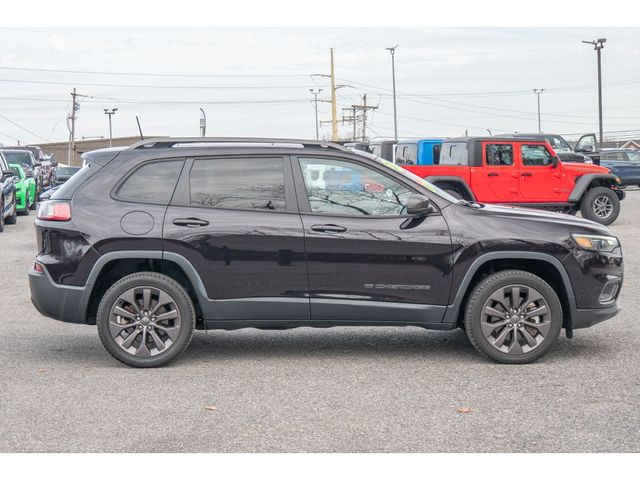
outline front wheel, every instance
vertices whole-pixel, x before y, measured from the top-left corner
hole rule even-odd
[[[620,201],[617,195],[611,188],[603,187],[596,187],[587,191],[583,197],[580,206],[580,210],[583,217],[604,225],[609,225],[617,219],[620,209]]]
[[[471,343],[478,351],[500,363],[521,364],[533,362],[547,353],[559,335],[563,321],[563,314],[560,302],[553,289],[541,278],[528,272],[517,270],[506,270],[490,275],[478,283],[469,296],[465,311],[464,322],[467,335]]]
[[[174,359],[184,351],[190,342],[195,328],[195,316],[193,302],[180,284],[168,276],[152,272],[142,272],[129,275],[116,282],[103,296],[97,311],[97,326],[101,341],[110,354],[119,361],[133,367],[157,367],[165,364]]]
[[[12,215],[8,216],[5,221],[5,224],[10,225],[16,224],[17,222],[17,210],[15,202],[15,198],[14,197],[13,211]]]

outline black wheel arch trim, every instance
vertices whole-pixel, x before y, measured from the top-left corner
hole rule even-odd
[[[466,182],[462,178],[455,176],[429,176],[424,178],[425,180],[437,186],[438,183],[441,182],[453,183],[462,188],[464,192],[468,197],[471,201],[475,201],[476,199],[472,191]]]
[[[584,194],[592,182],[597,179],[604,180],[615,185],[618,184],[618,177],[613,174],[592,173],[590,174],[585,174],[578,179],[568,199],[569,202],[577,203],[580,202]]]
[[[548,254],[536,252],[510,251],[494,252],[486,253],[478,257],[470,266],[458,287],[452,304],[448,306],[443,319],[443,323],[450,323],[455,325],[458,319],[460,311],[466,299],[466,293],[474,276],[481,267],[492,260],[518,259],[531,260],[539,260],[548,263],[555,268],[558,272],[565,288],[570,309],[570,312],[564,312],[565,320],[570,320],[564,324],[571,326],[572,320],[577,309],[576,305],[575,296],[570,278],[564,266],[560,260],[553,256]]]
[[[191,263],[184,257],[178,254],[171,252],[165,252],[154,250],[149,251],[143,250],[131,250],[105,253],[98,258],[91,271],[84,286],[79,288],[84,290],[81,298],[79,307],[83,313],[87,311],[92,294],[93,288],[97,279],[105,265],[111,261],[132,258],[144,258],[162,260],[167,260],[175,263],[182,269],[194,288],[197,299],[203,314],[207,318],[218,318],[218,312],[214,300],[209,298],[201,278]]]

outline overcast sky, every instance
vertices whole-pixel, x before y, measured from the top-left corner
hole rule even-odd
[[[70,91],[76,86],[81,96],[76,138],[108,136],[108,123],[103,108],[119,108],[113,120],[114,136],[137,135],[135,116],[139,116],[145,135],[198,136],[201,106],[207,113],[207,135],[301,137],[315,137],[314,110],[310,88],[322,88],[321,99],[330,99],[329,80],[316,74],[329,74],[329,47],[334,47],[337,83],[349,86],[338,90],[339,109],[361,102],[364,93],[368,103],[380,107],[368,117],[368,137],[393,137],[393,113],[390,53],[384,48],[399,44],[396,53],[396,80],[398,96],[398,128],[400,137],[470,135],[519,131],[537,131],[536,88],[545,88],[541,98],[543,131],[565,134],[597,131],[597,85],[596,52],[580,41],[607,37],[603,52],[604,128],[609,137],[640,137],[640,29],[618,28],[581,29],[355,28],[153,29],[95,28],[89,29],[3,28],[0,37],[0,143],[62,141],[69,139],[66,121],[71,105]],[[330,103],[319,103],[320,120],[330,120]],[[352,126],[347,123],[339,128],[342,135],[351,136]],[[330,137],[330,124],[322,124],[321,137]]]

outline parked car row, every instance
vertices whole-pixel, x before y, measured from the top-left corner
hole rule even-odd
[[[582,135],[573,149],[562,136],[553,134],[528,134],[516,133],[490,137],[428,138],[395,141],[381,140],[368,143],[345,143],[347,147],[368,152],[399,165],[437,185],[455,197],[473,202],[500,203],[557,211],[569,214],[581,213],[584,217],[608,226],[619,216],[620,202],[625,196],[623,189],[630,185],[640,185],[640,152],[627,149],[597,149],[595,134]]]
[[[35,210],[39,201],[49,197],[50,191],[67,181],[80,167],[59,166],[53,157],[45,155],[40,147],[32,146],[0,147],[0,168],[1,172],[0,183],[0,233],[4,230],[4,224],[16,224],[18,215],[29,215],[30,211]]]

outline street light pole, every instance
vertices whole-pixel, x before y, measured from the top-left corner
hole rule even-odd
[[[590,44],[594,46],[594,49],[597,53],[598,82],[598,94],[599,116],[599,136],[600,148],[602,148],[603,140],[603,126],[602,103],[602,92],[601,69],[601,51],[604,47],[604,43],[606,42],[606,38],[601,38],[594,41],[582,41],[582,43]]]
[[[316,140],[319,140],[319,133],[318,114],[318,94],[323,90],[319,88],[316,92],[314,89],[309,89],[309,90],[313,96],[314,94],[315,114],[315,124],[316,136]]]
[[[118,109],[119,108],[112,108],[111,110],[107,109],[104,109],[104,114],[108,115],[109,123],[109,146],[111,149],[112,145],[112,115],[116,115],[115,114]]]
[[[201,114],[202,112],[202,117],[200,120],[200,127],[201,137],[205,137],[206,135],[206,116],[205,111],[201,108],[200,107]]]
[[[541,127],[541,119],[540,100],[540,96],[544,91],[546,89],[534,89],[533,91],[537,96],[538,126],[538,132],[542,134]]]
[[[395,69],[395,51],[398,46],[397,44],[393,47],[386,48],[386,50],[390,51],[392,63],[392,74],[393,96],[394,123],[394,139],[397,143],[398,140],[397,121],[396,94]]]

